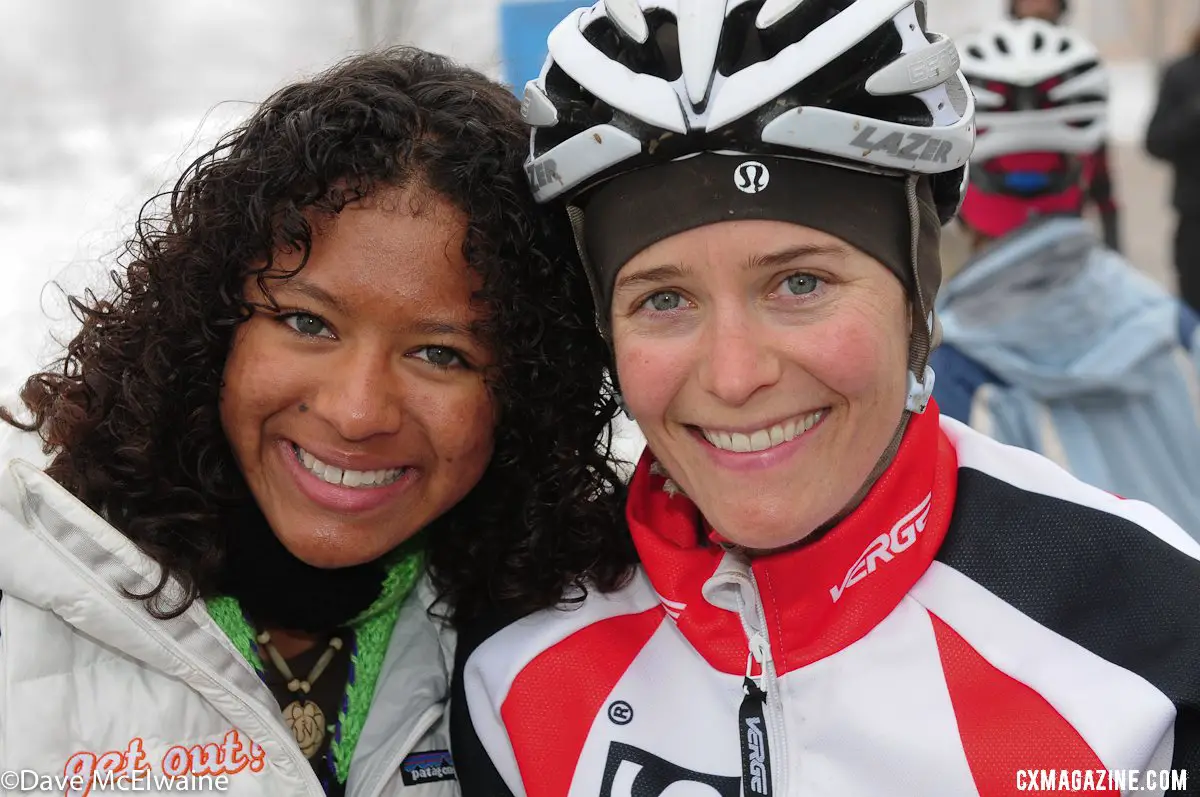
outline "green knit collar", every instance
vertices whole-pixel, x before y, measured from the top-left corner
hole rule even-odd
[[[424,569],[424,554],[406,545],[401,548],[386,571],[379,596],[367,609],[348,624],[354,633],[349,677],[330,746],[331,774],[340,783],[345,784],[355,748],[367,716],[393,630],[402,606]],[[218,596],[205,601],[209,614],[260,677],[265,680],[265,670],[256,640],[257,633],[236,599],[228,596]]]

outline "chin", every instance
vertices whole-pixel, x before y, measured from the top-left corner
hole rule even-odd
[[[733,515],[743,520],[730,523],[723,523],[711,521],[716,529],[727,528],[735,529],[731,535],[720,531],[721,537],[738,546],[757,551],[770,551],[798,543],[808,535],[791,525],[785,527],[770,525],[759,525],[744,515]],[[755,528],[755,533],[738,532],[738,529]]]
[[[291,555],[306,565],[315,568],[327,570],[342,569],[370,563],[381,557],[386,551],[365,551],[346,544],[340,544],[335,540],[314,541],[310,540],[282,540],[284,546]]]
[[[748,502],[743,504],[725,506],[712,513],[701,511],[724,539],[744,548],[761,552],[767,552],[796,544],[810,535],[820,523],[807,523],[802,516],[794,511],[763,511],[761,504]],[[734,531],[731,535],[719,530],[727,528]],[[754,533],[744,533],[744,529],[754,529]]]
[[[743,536],[739,539],[726,538],[731,542],[756,555],[767,555],[779,551],[785,550],[800,543],[813,532],[806,532],[802,534],[785,534],[773,535],[769,534],[759,535]]]

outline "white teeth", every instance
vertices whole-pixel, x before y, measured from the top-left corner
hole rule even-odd
[[[293,450],[298,460],[310,473],[331,484],[355,488],[368,488],[388,485],[399,479],[405,472],[405,468],[368,471],[357,471],[336,467],[322,462],[308,452],[298,446],[293,445]]]
[[[781,424],[749,434],[718,431],[701,430],[706,440],[718,449],[740,453],[761,452],[790,441],[812,428],[820,421],[824,411],[819,411],[800,418],[795,418]]]

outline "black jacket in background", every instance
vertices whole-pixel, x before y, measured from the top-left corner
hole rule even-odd
[[[1200,216],[1200,51],[1181,59],[1168,68],[1162,79],[1157,106],[1147,132],[1146,148],[1150,155],[1171,164],[1175,172],[1174,206],[1185,216]]]

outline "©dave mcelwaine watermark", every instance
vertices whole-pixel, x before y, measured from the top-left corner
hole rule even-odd
[[[1123,793],[1143,791],[1148,792],[1183,793],[1187,791],[1188,770],[1108,770],[1029,769],[1016,771],[1016,789],[1020,792],[1028,791],[1033,792],[1058,791],[1067,792],[1116,791]]]
[[[105,793],[136,792],[219,792],[228,790],[231,776],[243,771],[260,772],[266,763],[263,747],[243,737],[235,728],[226,733],[222,742],[187,746],[177,745],[168,749],[154,767],[147,759],[143,740],[139,737],[130,740],[125,749],[98,753],[83,751],[74,754],[66,761],[61,774],[46,774],[31,770],[13,770],[0,772],[0,789],[5,793],[30,791],[59,793],[66,797],[84,797]]]
[[[93,774],[90,780],[85,776],[48,775],[29,769],[0,771],[0,791],[6,794],[59,792],[66,797],[134,792],[160,794],[177,791],[192,793],[219,793],[229,790],[230,775],[192,775],[173,777],[147,770],[138,770],[126,773],[108,772]]]

